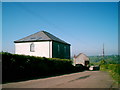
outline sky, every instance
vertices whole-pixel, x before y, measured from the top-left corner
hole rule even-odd
[[[7,52],[14,53],[14,41],[43,30],[44,30],[67,42],[71,44],[71,57],[75,54],[84,53],[89,56],[96,55],[101,55],[102,53],[103,44],[104,42],[105,51],[105,55],[109,55],[118,54],[118,3],[116,2],[3,2],[2,5],[2,50]]]
[[[0,0],[3,2],[119,2],[120,0]]]

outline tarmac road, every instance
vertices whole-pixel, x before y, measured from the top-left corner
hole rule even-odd
[[[47,78],[41,79],[32,80],[19,82],[4,84],[1,86],[4,88],[110,88],[114,86],[112,86],[113,84],[113,80],[107,72],[97,71],[86,71],[82,72],[70,74],[59,76]]]

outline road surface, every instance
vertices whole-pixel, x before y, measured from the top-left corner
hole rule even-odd
[[[19,82],[4,84],[2,85],[4,89],[5,88],[111,88],[113,84],[113,80],[107,72],[97,71],[85,71],[83,72],[82,72],[70,74],[59,76],[47,78],[41,79],[32,80]]]

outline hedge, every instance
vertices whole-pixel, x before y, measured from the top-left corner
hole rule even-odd
[[[104,64],[106,65],[101,65],[100,68],[101,71],[107,71],[112,75],[113,79],[115,79],[120,85],[120,64]]]
[[[72,61],[68,59],[64,59],[52,58],[39,57],[31,56],[21,55],[6,53],[5,52],[1,53],[2,55],[2,74],[3,78],[2,82],[4,83],[14,81],[16,81],[28,79],[39,77],[49,76],[53,75],[57,75],[62,74],[76,72],[81,70],[77,70],[72,64]]]

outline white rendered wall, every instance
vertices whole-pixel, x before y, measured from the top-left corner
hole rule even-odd
[[[84,64],[85,61],[83,57],[84,56],[79,56],[75,59],[76,61],[75,60],[76,64],[82,64],[84,67],[85,62]]]
[[[43,42],[31,42],[19,43],[15,43],[15,54],[21,54],[25,55],[38,56],[43,57],[52,58],[52,41],[45,41]],[[31,52],[30,49],[30,44],[33,43],[34,45],[34,52]]]
[[[87,57],[83,54],[79,55],[76,59],[75,57],[74,59],[75,64],[82,64],[84,66],[85,65],[85,61],[89,61],[89,58]]]

